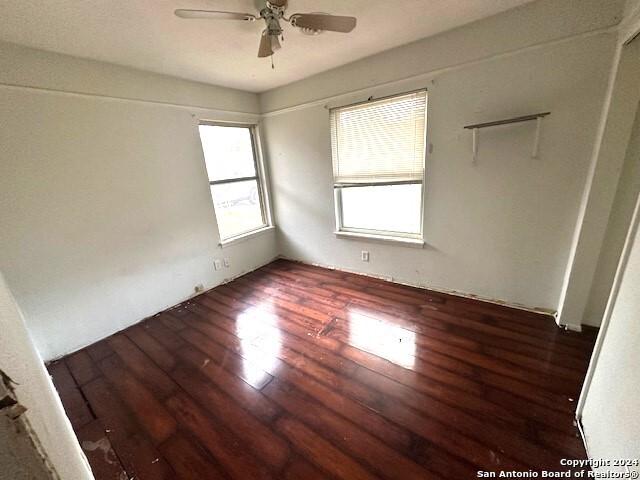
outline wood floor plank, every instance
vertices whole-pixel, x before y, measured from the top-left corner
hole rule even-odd
[[[563,368],[569,367],[580,372],[584,370],[588,360],[581,350],[573,349],[562,352],[558,350],[568,347],[561,345],[556,345],[550,350],[548,338],[537,338],[498,328],[480,321],[472,320],[466,314],[464,320],[450,314],[439,312],[431,312],[423,316],[417,315],[411,315],[407,320],[397,315],[381,314],[379,309],[354,305],[350,303],[346,311],[349,318],[366,316],[377,319],[422,335],[431,333],[446,342],[450,339],[467,340],[466,346],[471,346],[477,350],[479,341],[492,348],[491,352],[484,348],[485,353],[489,353],[495,356],[518,354],[527,354],[526,358],[511,357],[529,364],[536,358],[544,361],[545,365],[559,366]],[[261,285],[261,289],[267,292],[284,290],[289,292],[293,287],[282,283],[274,289],[271,277],[266,277],[270,280],[259,280],[252,282]],[[344,316],[341,312],[328,311],[338,318]],[[324,308],[314,301],[315,308]],[[306,300],[305,305],[312,305]],[[430,317],[440,315],[437,319]],[[251,280],[255,277],[251,274]],[[519,341],[515,344],[514,339]]]
[[[331,480],[336,478],[325,473],[319,470],[307,461],[301,458],[294,458],[283,473],[283,480]]]
[[[415,354],[420,358],[427,359],[432,357],[434,352],[466,364],[473,368],[485,370],[504,376],[513,378],[556,393],[563,393],[575,390],[575,386],[578,382],[572,383],[563,378],[559,378],[552,375],[545,375],[545,373],[517,366],[509,362],[500,362],[483,354],[444,344],[429,338],[423,338],[421,348],[415,349]],[[350,331],[339,328],[335,328],[328,334],[333,338],[344,343],[351,343]],[[353,346],[365,348],[362,343],[357,343]]]
[[[292,385],[274,379],[264,390],[264,394],[286,409],[290,415],[304,422],[316,432],[321,434],[336,446],[347,451],[361,463],[366,464],[381,477],[393,480],[410,479],[421,479],[438,478],[430,474],[407,457],[390,448],[378,439],[362,430],[345,418],[334,413],[299,391]]]
[[[146,388],[143,383],[131,374],[123,362],[114,356],[102,360],[99,364],[100,369],[123,401],[136,415],[139,421],[156,445],[165,441],[176,431],[177,423],[163,406],[160,399],[154,396],[153,392]]]
[[[469,357],[476,363],[488,368],[501,369],[499,373],[509,372],[513,369],[519,369],[515,373],[519,375],[529,372],[526,377],[529,381],[537,385],[552,382],[557,392],[569,388],[580,381],[580,374],[571,370],[555,366],[546,361],[530,368],[510,362],[504,364],[494,362],[492,357],[486,354],[475,341],[473,342],[466,338],[434,330],[428,335],[413,335],[396,326],[389,333],[388,322],[379,322],[377,329],[384,330],[381,336],[386,336],[390,333],[410,337],[413,344],[424,348],[418,350],[417,355],[431,354],[430,350],[435,349],[441,353],[450,355],[465,360],[465,353],[470,352]],[[246,302],[256,305],[260,304],[260,294],[253,291],[241,297],[240,303],[233,307],[226,307],[225,315],[231,316]],[[349,327],[343,325],[346,320],[342,319],[342,323],[336,322],[336,327],[339,323],[343,328],[334,328],[330,333],[347,344],[354,338],[351,334]],[[495,352],[505,355],[529,365],[535,360],[513,354],[502,352],[496,348]],[[371,320],[369,327],[362,330],[376,327],[375,320]],[[215,298],[220,299],[225,297],[216,292]],[[353,344],[359,348],[363,348],[363,344]],[[545,375],[545,373],[556,373],[556,376]],[[573,383],[562,380],[576,380]],[[305,312],[309,313],[309,308],[305,308]],[[559,379],[557,375],[564,377]],[[207,300],[203,300],[206,305]]]
[[[60,359],[52,362],[47,365],[47,369],[59,394],[63,395],[68,391],[77,389],[77,385],[75,380],[69,370],[65,359]]]
[[[483,324],[466,318],[462,319],[449,315],[444,316],[445,321],[454,322],[442,328],[443,320],[441,316],[436,323],[427,318],[411,318],[416,321],[404,322],[397,316],[382,316],[371,309],[365,310],[364,315],[361,309],[355,310],[349,305],[346,316],[342,313],[305,300],[305,306],[322,309],[345,322],[370,319],[379,321],[383,324],[392,324],[397,331],[399,326],[417,334],[414,338],[414,342],[419,345],[423,335],[439,341],[475,351],[480,351],[480,341],[482,341],[482,352],[501,358],[509,358],[512,362],[526,366],[534,365],[535,369],[540,370],[540,366],[548,371],[552,370],[557,375],[570,378],[579,377],[586,364],[584,360],[570,355],[563,355],[556,360],[558,365],[554,364],[554,357],[549,355],[548,342],[518,334],[510,333],[512,337],[518,337],[519,342],[517,346],[511,346],[514,342],[506,342],[504,338],[505,333],[500,329]],[[481,328],[468,331],[469,327],[481,326]],[[541,359],[542,363],[536,363],[535,358]],[[564,348],[561,344],[556,349]],[[518,355],[524,353],[528,356]],[[456,331],[451,331],[453,327]]]
[[[97,362],[101,360],[114,353],[105,340],[101,340],[89,346],[85,349],[94,362]]]
[[[275,404],[262,395],[259,395],[257,390],[249,384],[242,380],[241,376],[246,376],[245,370],[240,374],[236,373],[235,375],[221,365],[210,362],[208,354],[198,350],[201,344],[200,343],[194,348],[185,348],[179,352],[180,359],[193,368],[195,368],[210,381],[232,397],[238,404],[266,423],[268,423],[272,420],[279,414],[280,410]]]
[[[296,356],[296,353],[288,349],[283,349],[277,354],[284,359],[288,359],[296,364],[298,368],[311,368],[306,372],[312,375],[321,375],[320,380],[335,386],[343,381],[339,379],[335,379],[333,375],[323,368],[317,367],[313,367],[311,360],[304,360]],[[444,405],[439,402],[429,404],[425,398],[419,397],[416,393],[408,391],[414,395],[409,398],[414,406],[418,405],[427,412],[429,405],[446,409],[446,405]],[[537,452],[538,456],[537,459],[546,457],[544,451],[538,450],[533,446],[522,440],[524,448],[529,448]],[[458,417],[449,415],[445,417],[447,422],[451,422]],[[353,384],[349,387],[352,389],[358,389],[357,385]],[[362,399],[362,387],[359,394]],[[370,394],[367,398],[371,399]],[[405,397],[401,400],[407,400]],[[382,379],[378,379],[379,383]],[[497,431],[501,434],[503,432]],[[410,399],[415,398],[415,400]]]
[[[286,381],[294,384],[303,391],[315,398],[337,413],[346,415],[363,428],[377,436],[400,451],[409,451],[414,440],[410,433],[385,419],[362,405],[334,391],[278,359],[271,358],[261,364],[273,374]],[[218,377],[221,370],[211,363],[201,368],[201,372],[206,375],[227,392],[231,393],[238,402],[245,404],[247,408],[260,418],[270,420],[280,411],[272,402],[268,401],[265,406],[265,397],[246,387],[238,390],[236,382],[226,374],[224,380],[220,381]],[[202,365],[206,355],[193,350],[185,349],[181,354],[194,366]],[[254,353],[235,344],[244,354],[253,357]],[[254,355],[265,354],[257,349]],[[229,348],[234,348],[233,342],[228,343]]]
[[[153,445],[140,422],[142,418],[138,416],[136,411],[125,405],[109,382],[104,377],[100,377],[95,380],[83,386],[83,391],[101,423],[118,457],[130,478],[141,480],[173,480],[175,476],[173,471]],[[102,480],[100,476],[96,480]]]
[[[194,479],[201,480],[225,480],[229,478],[205,451],[198,445],[183,435],[177,434],[159,446],[158,449],[174,470],[181,480],[187,480]]]
[[[300,281],[307,275],[312,274],[312,286],[322,285],[322,280],[340,282],[345,285],[355,285],[367,291],[379,289],[396,292],[405,295],[411,295],[426,300],[424,307],[433,307],[465,316],[472,312],[477,312],[486,319],[502,319],[510,324],[535,328],[539,332],[550,333],[554,335],[558,333],[562,334],[564,342],[571,343],[575,340],[584,347],[589,347],[595,339],[595,335],[590,333],[574,335],[574,332],[566,332],[555,328],[554,322],[547,321],[553,318],[547,314],[517,309],[503,305],[479,301],[475,299],[441,293],[404,285],[395,284],[379,279],[283,260],[278,260],[260,269],[277,274],[287,273],[292,280]]]
[[[77,430],[77,437],[81,447],[89,462],[93,473],[96,478],[114,480],[128,480],[127,474],[115,452],[107,436],[103,426],[97,419]]]
[[[422,370],[420,374],[401,367],[387,360],[346,345],[342,353],[364,367],[387,376],[412,389],[440,399],[450,405],[454,405],[463,409],[472,414],[491,415],[498,421],[503,420],[507,425],[527,431],[529,419],[524,419],[520,413],[523,408],[533,409],[536,413],[530,412],[534,418],[539,418],[550,427],[557,428],[557,421],[565,416],[542,405],[531,404],[506,393],[487,396],[487,389],[483,389],[481,385],[463,377],[452,375],[443,375],[443,372]]]
[[[136,377],[142,383],[152,392],[155,398],[162,400],[170,396],[177,390],[177,386],[164,371],[159,368],[154,361],[146,355],[123,333],[110,337],[109,344],[121,360]]]
[[[239,480],[251,478],[252,479],[265,480],[275,478],[264,464],[258,461],[252,453],[246,450],[240,441],[221,425],[213,422],[211,418],[202,411],[186,394],[179,393],[165,402],[167,406],[184,427],[188,429],[223,467],[231,478]]]
[[[350,457],[335,447],[329,442],[309,429],[302,423],[290,417],[281,417],[276,424],[276,429],[289,439],[295,448],[312,462],[341,479],[348,480],[372,480],[378,478]]]
[[[406,327],[418,332],[423,332],[424,326],[435,328],[469,338],[480,339],[485,343],[508,348],[519,349],[526,348],[531,352],[538,352],[542,354],[551,352],[584,360],[585,356],[584,351],[561,343],[550,349],[549,347],[562,332],[556,332],[552,335],[546,335],[542,337],[518,332],[510,328],[502,326],[496,326],[490,317],[465,313],[462,317],[449,312],[436,310],[430,308],[403,313]],[[397,321],[397,311],[383,303],[360,299],[354,299],[350,304],[349,310],[384,320]]]
[[[291,322],[285,327],[290,331],[302,336],[317,336],[325,324],[304,316],[275,304],[266,303],[260,298],[255,296],[248,299],[231,285],[223,285],[216,295],[217,299],[223,299],[233,298],[236,304],[232,307],[215,302],[208,296],[211,292],[196,299],[197,303],[227,318],[235,319],[240,311],[246,314],[241,317],[241,322],[238,326],[245,329],[259,328],[262,324],[277,328],[285,328],[281,323],[281,319],[285,318]],[[327,348],[337,349],[340,345],[334,340],[328,338],[322,341]],[[243,301],[238,301],[234,298],[239,294]]]
[[[270,350],[268,345],[265,350],[259,344],[245,343],[232,337],[228,337],[223,340],[230,348],[234,348],[243,355],[247,355],[251,358],[264,358],[265,364],[274,362],[268,356],[275,356],[281,361],[293,368],[311,377],[330,388],[356,400],[371,409],[378,412],[385,411],[393,421],[420,435],[428,430],[436,445],[454,455],[459,455],[463,457],[470,452],[476,452],[472,456],[474,462],[481,466],[488,468],[494,467],[497,461],[502,461],[503,465],[511,465],[518,468],[524,468],[524,464],[516,462],[483,446],[480,442],[468,438],[453,431],[445,424],[429,418],[424,418],[396,401],[388,402],[383,395],[348,377],[344,377],[299,352],[282,345],[275,351]],[[211,325],[209,332],[217,330],[217,326]],[[439,435],[446,432],[447,438],[443,438]]]
[[[373,371],[363,368],[357,371],[353,377],[375,389],[406,403],[410,406],[431,416],[439,419],[455,428],[460,432],[500,451],[504,450],[507,446],[511,448],[513,457],[526,465],[548,467],[552,468],[557,466],[557,455],[549,451],[544,447],[529,439],[524,432],[498,425],[494,422],[489,423],[479,420],[476,416],[466,413],[460,408],[454,408],[444,402],[423,396],[384,376],[376,375]]]
[[[172,309],[159,315],[160,322],[166,327],[174,332],[178,332],[185,328],[185,326],[181,319],[179,318],[185,311],[183,306],[176,309]]]
[[[220,338],[224,335],[217,328],[213,328],[201,322],[188,320],[193,327],[184,329],[181,333],[182,337],[191,344],[195,345],[207,354],[207,358],[203,360],[203,368],[209,361],[213,361],[223,369],[234,371],[241,379],[254,388],[259,390],[271,380],[272,376],[262,369],[258,363],[249,359],[243,358],[237,355],[223,347],[224,343],[221,344],[213,342],[203,337],[203,333]]]
[[[178,368],[171,375],[180,385],[199,405],[217,419],[219,423],[223,424],[249,449],[253,451],[254,455],[277,471],[283,467],[289,457],[289,449],[286,443],[282,441],[280,437],[272,433],[271,429],[246,410],[233,401],[231,397],[212,385],[192,369]]]
[[[585,451],[573,422],[574,410],[596,335],[593,329],[580,333],[561,331],[550,316],[285,260],[277,261],[189,300],[48,366],[52,378],[79,438],[87,440],[97,480],[111,479],[123,473],[133,479],[335,479],[476,478],[478,471],[559,469],[560,458],[585,458]]]
[[[523,432],[528,428],[528,423],[522,418],[518,419],[517,414],[505,409],[503,404],[487,401],[482,398],[482,392],[476,392],[479,394],[468,398],[465,396],[460,396],[460,392],[453,390],[442,389],[437,382],[428,381],[424,380],[417,385],[419,390],[431,393],[440,397],[446,397],[448,394],[450,402],[455,404],[465,400],[469,409],[472,413],[489,414],[494,416],[498,419],[502,418],[518,426]],[[331,354],[325,354],[323,358],[323,364],[336,368],[330,364]],[[403,369],[396,366],[396,374]],[[549,423],[553,427],[552,416]],[[344,367],[338,369],[344,371]],[[414,383],[413,387],[416,388]]]
[[[164,371],[171,371],[175,365],[175,358],[171,352],[148,333],[145,329],[138,325],[136,325],[125,330],[124,334],[128,336],[150,359]]]
[[[85,349],[72,354],[65,358],[65,361],[78,386],[80,386],[92,380],[100,375],[100,374],[93,361]]]
[[[157,341],[170,351],[173,351],[184,346],[184,343],[178,335],[172,330],[166,327],[160,320],[160,315],[151,318],[140,324],[140,326],[152,336]]]
[[[65,411],[74,429],[78,429],[93,421],[95,417],[70,372],[66,364],[65,360],[59,360],[49,365],[48,368],[50,374],[62,401]]]

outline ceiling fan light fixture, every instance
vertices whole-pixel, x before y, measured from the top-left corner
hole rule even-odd
[[[302,34],[309,36],[316,36],[321,34],[326,31],[322,29],[312,28],[305,26],[299,26],[295,24],[296,18],[300,15],[295,15],[291,17],[291,24],[297,28]],[[330,15],[330,14],[323,12],[312,12],[313,15]]]
[[[322,12],[317,13],[297,13],[293,15],[288,19],[291,25],[301,29],[331,31],[345,33],[351,32],[355,27],[358,20],[354,17],[332,15]]]
[[[298,27],[301,33],[308,36],[316,36],[321,34],[325,32],[325,30],[316,29],[312,29],[307,27]]]

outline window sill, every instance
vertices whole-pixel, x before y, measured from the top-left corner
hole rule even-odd
[[[231,238],[218,244],[221,248],[225,248],[229,246],[244,242],[253,238],[272,231],[275,230],[275,226],[271,225],[267,225],[269,226],[262,227],[256,230],[251,231]]]
[[[413,248],[418,248],[420,249],[424,247],[424,242],[422,239],[402,237],[369,234],[343,231],[334,232],[337,238],[342,238],[358,240],[366,240],[383,243],[401,245]]]

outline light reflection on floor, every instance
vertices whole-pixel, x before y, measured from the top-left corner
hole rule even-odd
[[[236,317],[236,332],[241,344],[241,355],[244,359],[243,364],[244,375],[250,383],[254,381],[258,382],[262,380],[266,372],[272,371],[277,367],[278,359],[282,345],[282,339],[279,329],[273,325],[277,320],[274,316],[256,307],[250,307]],[[270,306],[266,304],[259,306],[263,308]]]
[[[264,304],[246,309],[236,317],[236,332],[241,344],[241,354],[244,359],[243,365],[245,377],[251,381],[259,381],[263,378],[265,371],[271,371],[278,366],[282,345],[282,340],[277,315],[269,312],[272,306],[268,301]],[[412,369],[415,365],[416,343],[415,333],[387,321],[374,318],[369,312],[364,313],[357,308],[349,308],[347,312],[347,321],[338,321],[348,333],[348,341],[350,345],[388,360],[400,366]]]
[[[397,325],[384,321],[376,319],[359,312],[357,308],[348,308],[348,321],[344,327],[349,331],[349,343],[355,347],[374,354],[406,368],[413,368],[415,363],[416,345],[416,334]]]

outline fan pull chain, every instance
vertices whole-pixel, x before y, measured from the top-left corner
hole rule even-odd
[[[272,69],[275,69],[273,58],[273,50],[272,53],[270,57],[271,59],[271,65]],[[284,35],[285,34],[281,33],[281,41],[284,42]]]

